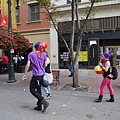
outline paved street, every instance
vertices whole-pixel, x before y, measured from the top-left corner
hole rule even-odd
[[[15,73],[15,77],[17,81],[16,83],[6,83],[7,79],[8,79],[8,75],[0,75],[0,120],[41,120],[39,119],[46,120],[91,120],[120,120],[120,90],[120,76],[117,80],[113,81],[112,80],[113,86],[113,88],[115,92],[115,102],[113,103],[107,103],[105,99],[109,99],[109,93],[107,89],[105,89],[105,94],[102,102],[100,103],[96,103],[95,104],[94,99],[98,97],[99,91],[99,86],[102,79],[101,75],[99,75],[95,74],[93,70],[86,70],[80,69],[79,72],[79,81],[80,85],[84,84],[89,86],[89,90],[88,92],[80,91],[76,91],[64,89],[59,90],[66,84],[68,84],[72,83],[72,78],[68,77],[69,73],[70,72],[66,69],[61,69],[60,72],[60,85],[56,85],[55,80],[52,84],[51,87],[52,93],[52,97],[47,101],[51,104],[47,110],[44,114],[39,111],[36,111],[33,109],[36,103],[36,99],[30,94],[29,89],[29,83],[31,75],[31,71],[30,73],[29,71],[27,75],[28,77],[26,81],[21,81],[22,75],[23,74],[19,73]],[[45,95],[44,91],[43,94]]]

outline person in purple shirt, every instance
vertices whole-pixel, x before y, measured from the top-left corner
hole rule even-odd
[[[30,91],[32,95],[38,99],[37,105],[38,106],[33,109],[37,110],[41,111],[42,109],[42,112],[45,112],[47,108],[49,105],[49,104],[42,96],[41,89],[41,85],[43,81],[43,77],[45,73],[44,68],[44,66],[47,66],[47,62],[46,53],[41,51],[32,51],[34,52],[30,52],[28,55],[28,60],[26,65],[24,74],[22,78],[22,80],[26,80],[27,79],[26,76],[28,70],[30,66],[31,63],[32,67],[32,77],[30,83]],[[42,103],[43,105],[43,111],[42,108]]]

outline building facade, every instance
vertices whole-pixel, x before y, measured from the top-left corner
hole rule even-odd
[[[93,17],[88,20],[86,26],[85,24],[82,40],[82,46],[80,54],[79,64],[80,68],[92,68],[96,65],[97,65],[99,60],[100,60],[102,53],[105,51],[109,52],[111,54],[111,58],[110,59],[112,64],[118,68],[120,68],[120,11],[120,0],[103,0],[102,2],[98,2],[94,4],[94,11],[92,12],[94,15]],[[59,22],[58,26],[59,30],[59,31],[65,39],[68,44],[69,45],[71,37],[71,4],[64,4],[59,6],[59,14],[56,14],[55,17]],[[59,64],[59,68],[67,68],[68,64],[68,58],[69,58],[67,49],[61,37],[56,34],[57,35],[56,38],[58,38],[58,50]],[[86,15],[85,15],[88,8],[89,5],[90,7],[90,1],[88,0],[81,0],[81,1],[78,6],[79,15],[81,26],[83,22]],[[78,35],[77,32],[77,28],[75,25],[75,33],[74,52],[76,49]]]

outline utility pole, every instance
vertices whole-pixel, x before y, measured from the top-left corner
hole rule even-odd
[[[8,69],[9,73],[8,72],[9,76],[9,77],[7,81],[8,83],[12,83],[16,82],[14,72],[14,68],[13,59],[13,55],[11,51],[11,50],[8,51],[9,63],[9,71]],[[11,0],[7,0],[8,4],[8,31],[11,35],[12,33],[12,24],[11,11]]]

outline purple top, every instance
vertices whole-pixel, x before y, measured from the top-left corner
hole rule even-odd
[[[28,54],[28,59],[32,64],[32,68],[33,76],[40,76],[45,74],[44,68],[44,64],[47,59],[46,54],[45,52],[42,52],[42,58],[39,58],[36,53],[35,51],[32,52]],[[38,55],[40,55],[40,52],[38,52]]]

